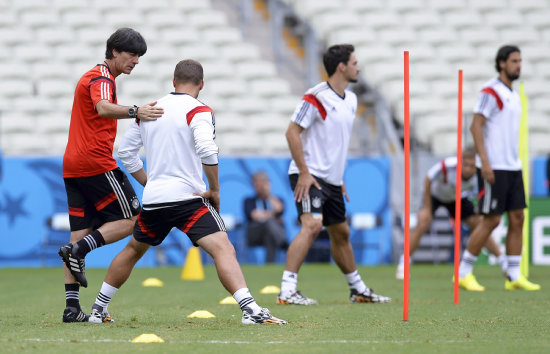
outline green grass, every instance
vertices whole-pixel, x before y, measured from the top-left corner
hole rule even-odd
[[[267,285],[279,285],[283,266],[243,267],[250,289],[260,305],[269,307],[274,315],[289,320],[288,326],[245,326],[240,324],[240,311],[237,305],[219,305],[219,301],[228,295],[219,283],[214,267],[205,267],[206,280],[193,282],[180,280],[181,268],[136,268],[129,280],[115,296],[109,310],[117,322],[113,324],[97,325],[85,323],[65,324],[60,321],[64,306],[63,273],[61,268],[29,269],[0,269],[0,352],[24,351],[45,353],[80,352],[223,352],[329,353],[373,351],[387,353],[401,352],[414,353],[441,352],[550,353],[550,267],[531,267],[530,279],[543,285],[539,292],[505,291],[503,277],[495,266],[476,266],[477,279],[488,289],[483,293],[460,292],[460,306],[453,305],[452,266],[412,266],[411,276],[409,322],[402,322],[403,296],[402,282],[395,280],[393,266],[360,268],[363,279],[378,292],[395,298],[391,304],[349,304],[346,281],[334,265],[305,264],[300,273],[299,288],[307,295],[319,300],[319,306],[299,307],[274,305],[276,295],[261,295],[258,290]],[[102,269],[87,269],[89,288],[81,290],[80,298],[84,309],[89,311],[106,271]],[[141,345],[129,342],[142,333],[154,333],[163,338],[165,343]],[[143,288],[140,282],[149,277],[156,277],[164,281],[163,288]],[[190,319],[186,316],[196,310],[208,310],[218,317],[211,319]]]

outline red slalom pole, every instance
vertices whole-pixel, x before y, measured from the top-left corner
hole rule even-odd
[[[463,86],[463,74],[462,70],[458,70],[458,102],[457,151],[456,183],[455,206],[455,226],[454,234],[455,232],[454,263],[454,304],[459,305],[459,287],[458,283],[459,277],[459,272],[461,237],[461,204],[462,164],[462,98],[463,94],[462,90]]]
[[[409,260],[410,218],[410,138],[409,93],[409,52],[404,50],[404,161],[405,174],[404,183],[405,196],[404,217],[404,274],[403,317],[403,321],[408,321],[409,293]]]

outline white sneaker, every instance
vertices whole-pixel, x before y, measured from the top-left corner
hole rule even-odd
[[[284,295],[281,293],[278,295],[277,300],[277,304],[288,305],[316,305],[319,303],[315,300],[307,297],[303,295],[302,295],[300,291],[297,291]]]
[[[251,310],[247,307],[244,307],[243,314],[241,322],[243,324],[271,324],[282,325],[287,324],[287,321],[277,318],[270,314],[269,310],[267,308],[263,308],[259,313],[253,314]]]
[[[404,278],[404,264],[402,264],[400,263],[397,268],[395,277],[399,280],[403,280]]]

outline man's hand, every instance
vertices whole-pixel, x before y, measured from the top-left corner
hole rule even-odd
[[[217,212],[219,212],[220,208],[220,196],[219,191],[206,190],[205,192],[201,194],[196,194],[198,195],[206,199],[207,199]]]
[[[138,119],[145,121],[152,121],[156,120],[162,116],[164,112],[163,108],[154,106],[157,104],[157,101],[154,101],[138,108]]]
[[[482,163],[481,172],[483,179],[484,179],[491,184],[493,184],[495,181],[494,173],[489,163]]]
[[[348,194],[347,191],[345,184],[342,184],[342,193],[344,196],[346,201],[349,202],[350,202],[350,199]]]
[[[307,199],[309,198],[309,191],[311,186],[313,185],[319,190],[321,190],[321,187],[312,175],[308,173],[304,174],[305,173],[299,173],[298,180],[294,192],[296,202],[301,202],[302,198]]]

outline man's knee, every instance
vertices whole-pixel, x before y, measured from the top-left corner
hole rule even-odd
[[[516,210],[508,212],[509,223],[509,227],[514,228],[522,228],[523,226],[524,221],[525,217],[523,209],[519,209],[521,210]]]
[[[313,214],[304,214],[301,218],[302,228],[301,226],[301,231],[310,238],[314,238],[318,235],[321,230],[323,226],[322,223],[322,219],[312,215]]]
[[[501,215],[492,214],[490,215],[485,215],[483,219],[483,223],[489,228],[492,230],[496,228],[499,224],[501,219]]]

